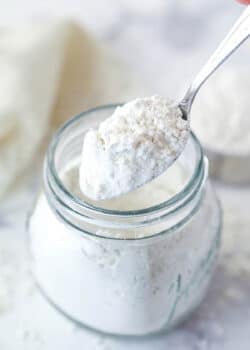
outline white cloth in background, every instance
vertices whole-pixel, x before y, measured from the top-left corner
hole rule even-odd
[[[44,26],[36,26],[17,29],[2,30],[0,33],[0,195],[2,195],[11,187],[18,176],[27,166],[39,146],[47,128],[49,116],[54,103],[63,62],[63,53],[65,45],[67,29],[64,23],[57,23]]]
[[[107,50],[102,47],[87,33],[71,21],[65,20],[57,20],[53,22],[43,23],[16,28],[1,30],[0,35],[0,197],[7,193],[14,185],[19,177],[28,169],[32,169],[32,164],[52,124],[57,126],[71,116],[85,109],[99,104],[113,102],[135,97],[138,91],[135,85],[131,84],[132,79],[119,61],[114,58]]]

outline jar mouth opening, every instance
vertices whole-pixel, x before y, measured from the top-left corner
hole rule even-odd
[[[157,212],[161,210],[175,207],[175,210],[178,210],[178,203],[180,203],[180,207],[183,206],[183,202],[190,192],[196,187],[204,173],[204,156],[202,148],[198,139],[192,131],[190,133],[195,149],[197,156],[193,172],[190,178],[180,191],[167,200],[155,205],[146,208],[133,210],[124,210],[126,211],[118,210],[108,209],[91,204],[78,197],[68,190],[61,179],[56,168],[55,159],[55,155],[58,147],[64,136],[66,130],[71,127],[74,123],[78,122],[89,114],[103,110],[113,109],[123,104],[121,102],[116,104],[110,104],[101,106],[87,110],[73,117],[61,126],[56,133],[55,133],[49,146],[45,162],[45,166],[51,180],[49,181],[54,193],[59,193],[63,195],[66,200],[68,206],[74,210],[75,208],[86,209],[91,212],[98,213],[109,216],[121,217],[140,216]]]

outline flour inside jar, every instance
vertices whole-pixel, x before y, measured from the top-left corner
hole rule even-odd
[[[148,208],[162,203],[171,198],[181,191],[190,178],[190,174],[184,163],[178,162],[174,163],[165,173],[143,186],[126,194],[111,199],[95,201],[89,198],[82,193],[79,184],[79,167],[80,159],[79,161],[68,165],[61,175],[61,178],[66,188],[72,193],[79,198],[90,204],[103,208],[113,210],[119,210],[123,211],[132,210],[138,210]]]

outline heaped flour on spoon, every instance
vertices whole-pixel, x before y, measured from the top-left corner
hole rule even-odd
[[[182,112],[177,105],[159,96],[153,96],[153,97],[137,99],[117,108],[111,117],[102,122],[97,130],[91,130],[87,132],[84,140],[82,156],[82,160],[80,168],[80,187],[83,193],[94,200],[102,200],[118,196],[125,193],[132,191],[155,178],[164,172],[174,161],[181,153],[187,141],[189,133],[189,122],[182,119]]]

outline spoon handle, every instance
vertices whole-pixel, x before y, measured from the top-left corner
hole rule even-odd
[[[188,116],[194,99],[197,93],[201,87],[204,83],[217,68],[243,43],[250,35],[250,6],[247,6],[247,8],[236,22],[233,27],[205,65],[198,74],[192,83],[188,90],[186,94],[180,103],[180,106],[187,116]]]

